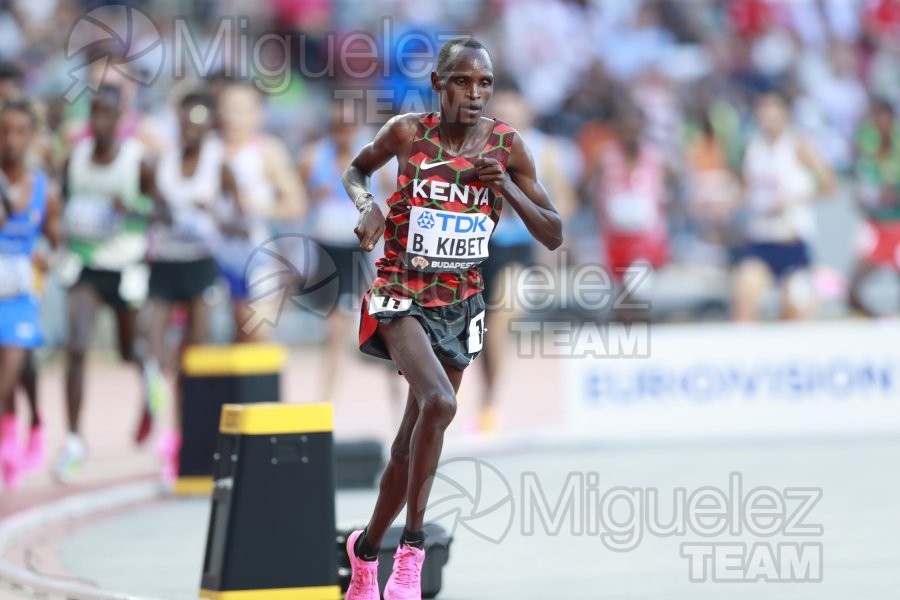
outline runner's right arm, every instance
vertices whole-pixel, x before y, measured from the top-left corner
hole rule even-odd
[[[232,171],[227,164],[223,164],[221,171],[221,186],[222,192],[226,199],[233,204],[234,209],[231,220],[223,219],[218,211],[215,213],[219,229],[223,233],[227,235],[246,239],[250,236],[244,216],[244,212],[238,187]]]
[[[6,178],[1,172],[0,175],[0,228],[2,228],[5,224],[7,217],[13,212],[12,203]]]
[[[393,158],[397,158],[400,171],[405,167],[416,130],[418,114],[406,114],[393,117],[383,126],[373,141],[365,146],[351,162],[344,172],[342,179],[347,194],[360,211],[360,217],[354,231],[360,240],[360,248],[368,252],[372,250],[384,231],[385,225],[385,218],[370,192],[370,179],[373,173],[386,164]]]
[[[47,188],[46,207],[46,215],[43,225],[42,232],[45,237],[54,251],[60,250],[62,243],[62,225],[61,221],[62,205],[61,191],[58,185],[49,183]]]
[[[142,161],[140,173],[140,187],[141,193],[151,199],[153,206],[151,213],[147,216],[149,221],[157,221],[166,224],[172,224],[172,216],[170,208],[161,194],[156,184],[156,170],[147,163]]]

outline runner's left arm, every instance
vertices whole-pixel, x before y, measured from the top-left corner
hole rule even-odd
[[[550,250],[555,250],[563,243],[562,222],[545,189],[538,181],[533,159],[519,135],[514,137],[506,170],[496,159],[486,157],[480,158],[475,164],[480,180],[489,186],[516,210],[532,236]]]
[[[5,176],[0,172],[0,228],[4,227],[7,217],[13,212],[12,201],[10,196],[8,184]]]
[[[42,229],[42,233],[47,240],[54,251],[59,250],[62,245],[63,236],[62,233],[62,196],[60,187],[56,184],[48,183],[46,201],[46,213]]]
[[[167,224],[172,224],[172,216],[170,208],[156,185],[156,168],[146,161],[142,161],[140,171],[140,192],[151,200],[152,204],[152,208],[148,214],[142,215],[152,221],[158,221]],[[137,216],[137,213],[125,209],[129,214]]]
[[[308,205],[307,195],[297,176],[289,157],[287,150],[282,142],[274,137],[269,137],[263,147],[266,171],[269,179],[276,191],[276,203],[267,217],[279,220],[291,220],[301,218]]]

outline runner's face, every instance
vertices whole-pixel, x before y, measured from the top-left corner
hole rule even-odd
[[[262,124],[262,112],[260,104],[260,99],[256,91],[246,86],[229,86],[222,93],[219,98],[218,112],[223,134],[227,139],[239,139],[251,136],[257,132]]]
[[[767,95],[760,100],[757,106],[757,116],[758,122],[763,131],[770,135],[777,135],[781,133],[787,125],[789,116],[787,107],[779,97],[771,95]]]
[[[629,114],[621,119],[618,124],[619,135],[622,142],[629,146],[636,146],[640,140],[643,132],[643,118],[638,114]]]
[[[0,101],[5,101],[9,99],[15,98],[21,95],[19,86],[14,79],[4,79],[0,81]]]
[[[34,129],[30,116],[20,110],[13,110],[9,109],[0,114],[0,160],[5,164],[18,164],[22,162],[32,140]]]
[[[879,109],[873,112],[873,121],[880,134],[887,137],[891,136],[894,126],[894,116],[891,111],[883,109]]]
[[[212,118],[211,112],[208,107],[202,104],[196,103],[181,107],[179,116],[182,143],[185,147],[196,148],[210,129]]]
[[[114,139],[120,119],[120,113],[119,108],[108,103],[100,99],[96,99],[91,106],[90,119],[90,126],[95,138],[105,142],[109,142]]]
[[[474,125],[478,123],[493,92],[493,73],[490,59],[486,51],[477,49],[463,48],[458,52],[455,64],[439,76],[439,84],[436,88],[441,97],[441,116],[445,121],[467,125]]]

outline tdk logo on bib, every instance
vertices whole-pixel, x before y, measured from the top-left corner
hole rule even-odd
[[[424,229],[433,229],[435,222],[434,218],[430,211],[422,214],[418,217],[416,221],[419,226]]]
[[[440,223],[440,232],[465,233],[490,233],[485,223],[490,222],[493,229],[493,224],[487,216],[482,214],[476,215],[457,214],[445,212],[439,212],[436,216]],[[433,227],[433,223],[425,228],[430,229]]]
[[[463,272],[480,263],[488,257],[488,241],[494,228],[494,223],[488,216],[481,213],[457,213],[415,206],[411,209],[405,261],[408,267],[421,271],[432,272],[438,271]]]

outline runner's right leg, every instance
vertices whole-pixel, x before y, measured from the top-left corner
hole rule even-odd
[[[877,266],[864,259],[860,259],[857,263],[852,273],[849,284],[849,292],[848,303],[851,310],[856,311],[867,317],[872,317],[877,315],[872,310],[867,307],[862,297],[862,289],[868,277],[877,270]]]
[[[0,421],[0,463],[5,486],[10,490],[16,487],[21,474],[20,455],[16,434],[17,428],[15,409],[9,402],[14,399],[14,392],[23,368],[27,351],[25,348],[10,346],[0,347],[0,400],[2,400],[2,421]]]
[[[152,420],[162,408],[169,394],[165,388],[155,389],[166,384],[163,374],[169,366],[168,354],[165,342],[166,333],[170,324],[173,306],[171,302],[152,296],[148,301],[147,307],[146,338],[150,355],[143,365],[143,373],[145,384],[146,403],[140,431],[144,436],[135,436],[139,444],[148,435]],[[143,432],[146,427],[147,431]]]
[[[19,380],[19,384],[25,392],[30,411],[29,432],[23,463],[23,467],[28,470],[38,469],[44,461],[44,431],[38,407],[38,383],[36,359],[34,350],[29,349],[27,353],[25,363]]]
[[[414,387],[411,383],[406,406],[399,430],[391,448],[390,460],[382,476],[376,505],[368,525],[364,531],[355,533],[350,537],[347,550],[350,555],[353,574],[347,600],[366,600],[377,597],[377,582],[370,582],[375,563],[361,560],[363,556],[372,561],[376,557],[385,533],[407,503],[411,495],[409,490],[412,438],[424,406],[431,408],[432,402],[424,403],[417,400],[414,390],[419,389],[423,396],[434,399],[435,395],[426,395],[430,386],[424,382],[423,373],[429,373],[435,379],[450,383],[454,397],[462,380],[462,371],[446,368],[440,365],[421,326],[412,318],[397,319],[411,322],[403,329],[407,329],[415,339],[411,345],[401,341],[393,345],[396,349],[390,352],[398,365],[413,362],[417,352],[425,352],[420,356],[430,356],[433,360],[425,360],[428,364],[421,373],[411,368],[404,372],[408,380],[413,376],[417,382]],[[426,486],[416,484],[427,496]],[[427,486],[430,491],[431,476],[428,476]]]
[[[80,422],[83,400],[86,355],[89,347],[97,314],[101,301],[95,289],[88,283],[78,283],[67,293],[68,313],[68,334],[66,376],[66,409],[68,434],[61,454],[55,466],[54,472],[57,479],[62,482],[69,482],[80,470],[86,456],[86,450],[80,434]]]

